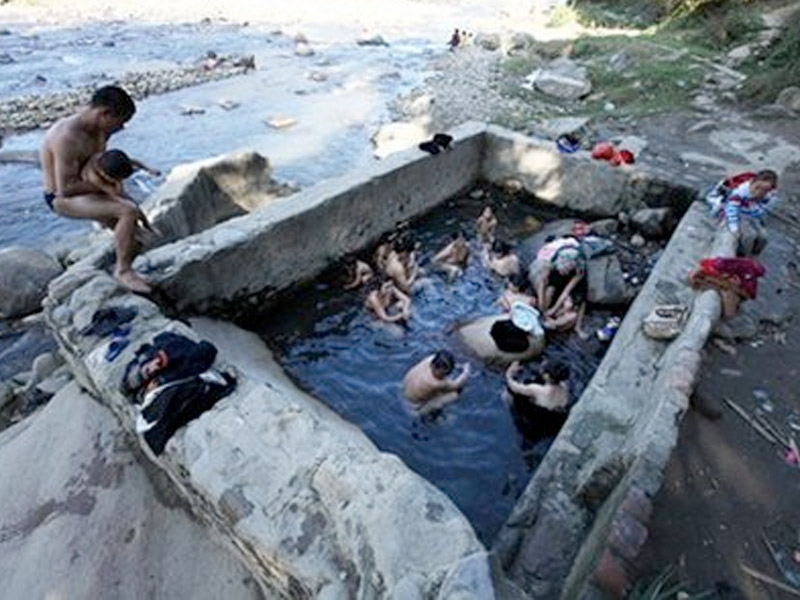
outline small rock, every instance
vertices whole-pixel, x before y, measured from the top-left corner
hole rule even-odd
[[[9,54],[6,52],[0,52],[0,64],[10,64],[16,62],[14,58]]]
[[[360,38],[356,40],[357,45],[362,46],[390,46],[380,35],[375,35],[373,36],[364,38]]]
[[[779,104],[767,104],[759,107],[752,112],[752,116],[756,118],[762,119],[791,118],[795,116],[793,112],[784,106]]]
[[[637,233],[632,236],[630,241],[631,245],[635,248],[640,248],[644,246],[646,242],[643,236]]]
[[[614,103],[609,101],[605,103],[603,107],[605,112],[611,112],[615,110],[616,109],[616,105]]]
[[[308,76],[309,79],[316,82],[323,82],[327,80],[328,76],[324,72],[318,71],[312,71]]]
[[[8,36],[12,34],[12,33],[9,29],[5,28],[0,28],[0,36]]]
[[[750,57],[752,53],[752,47],[748,44],[737,47],[728,52],[727,57],[732,61],[736,63],[740,63]]]
[[[608,60],[608,65],[610,70],[617,73],[621,73],[628,70],[633,66],[634,58],[632,51],[626,48],[612,55]]]
[[[185,106],[181,108],[181,115],[187,116],[204,114],[206,112],[204,108],[196,106]]]
[[[517,193],[521,191],[524,187],[522,183],[519,179],[513,178],[508,178],[501,182],[501,186],[506,192],[511,193]]]
[[[649,208],[639,210],[631,215],[631,224],[633,228],[644,236],[651,239],[660,239],[666,237],[672,230],[673,225],[672,212],[670,208]]]
[[[299,43],[295,48],[294,54],[298,56],[305,57],[313,56],[315,53],[311,46],[305,43]]]
[[[275,129],[285,129],[291,127],[297,123],[296,119],[289,117],[274,117],[265,121],[267,125]]]
[[[523,87],[529,88],[534,86],[539,92],[558,98],[568,100],[577,100],[590,94],[592,89],[587,70],[565,57],[561,57],[550,62],[547,66],[536,70],[527,77]]]
[[[111,40],[107,40],[102,43],[102,46],[107,47],[115,47],[115,41]]]
[[[535,233],[541,230],[544,223],[539,219],[533,216],[527,216],[524,220],[524,226],[526,233]]]
[[[718,121],[707,119],[699,121],[687,129],[687,134],[693,134],[712,130],[717,128]]]
[[[232,110],[240,106],[240,103],[229,99],[219,100],[218,105],[226,111]]]
[[[309,41],[306,35],[301,32],[298,32],[294,37],[294,42],[297,44],[307,44],[310,42]]]
[[[602,236],[610,236],[618,231],[619,225],[618,220],[610,218],[595,221],[590,224],[590,229],[596,234]]]
[[[483,198],[485,194],[484,190],[480,189],[475,189],[477,190],[474,190],[469,193],[469,197],[472,199],[479,199]]]
[[[497,51],[501,46],[501,38],[499,34],[491,34],[479,33],[474,38],[474,44],[488,51]]]
[[[776,100],[776,104],[782,106],[787,109],[796,112],[800,112],[800,87],[792,86],[783,89],[778,95]]]

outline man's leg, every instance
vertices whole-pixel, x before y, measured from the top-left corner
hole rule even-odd
[[[71,218],[92,219],[102,224],[115,221],[114,230],[116,245],[116,263],[114,275],[123,285],[133,291],[143,293],[149,293],[152,289],[142,278],[135,273],[131,267],[133,258],[138,214],[138,209],[135,205],[105,196],[95,195],[83,195],[65,198],[59,197],[54,200],[54,207],[57,213]]]

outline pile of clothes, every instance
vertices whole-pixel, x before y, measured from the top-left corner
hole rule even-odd
[[[136,428],[156,455],[160,455],[171,436],[181,427],[197,417],[210,408],[219,400],[232,392],[237,382],[231,374],[212,368],[217,352],[216,346],[206,341],[196,342],[182,335],[171,332],[164,332],[155,337],[152,343],[142,345],[136,352],[134,359],[127,365],[121,389],[138,408]]]
[[[719,292],[722,299],[725,317],[735,314],[740,300],[755,299],[757,293],[758,279],[766,274],[765,267],[751,258],[716,257],[701,260],[698,267],[689,273],[689,283],[694,289],[703,290],[713,289]]]

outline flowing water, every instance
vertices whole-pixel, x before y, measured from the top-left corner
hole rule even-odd
[[[258,331],[271,346],[289,375],[301,386],[365,432],[381,450],[397,454],[410,467],[446,492],[469,518],[482,540],[489,542],[507,516],[553,439],[530,442],[518,431],[504,397],[504,372],[500,367],[481,365],[453,335],[455,324],[498,312],[496,301],[504,289],[504,282],[481,266],[478,243],[474,239],[474,222],[486,201],[493,205],[500,221],[499,236],[514,240],[522,240],[526,215],[549,219],[556,217],[524,201],[513,201],[492,188],[483,200],[473,200],[468,195],[447,202],[413,223],[411,229],[420,246],[421,266],[448,241],[450,233],[461,225],[471,239],[471,256],[463,277],[450,284],[439,274],[429,274],[413,295],[412,317],[407,326],[379,324],[363,307],[364,290],[343,291],[341,267],[323,274],[316,282],[297,291],[270,312],[248,319],[247,326]],[[412,411],[402,396],[401,380],[411,366],[440,347],[451,350],[459,362],[470,361],[474,369],[458,401],[444,408],[438,415],[422,418]],[[571,401],[576,401],[602,358],[605,348],[594,336],[582,341],[576,335],[555,335],[549,339],[543,357],[560,359],[570,364]],[[586,321],[590,331],[602,325],[609,313],[593,312]]]
[[[354,35],[330,29],[310,38],[314,56],[296,56],[294,39],[271,28],[225,24],[142,24],[134,22],[96,22],[74,27],[10,26],[10,35],[0,36],[0,49],[15,58],[12,64],[0,64],[0,98],[56,92],[83,85],[102,85],[125,73],[193,64],[210,50],[222,54],[255,55],[257,70],[249,74],[149,97],[136,103],[138,111],[125,130],[111,138],[108,146],[119,148],[165,172],[179,164],[240,150],[254,150],[268,157],[277,179],[304,187],[375,161],[369,137],[388,116],[387,104],[394,98],[424,81],[431,57],[445,46],[420,37],[391,38],[389,47],[357,47]],[[16,244],[41,247],[51,240],[87,232],[89,223],[61,218],[48,211],[42,200],[41,174],[37,166],[25,164],[0,164],[0,247]],[[2,150],[37,150],[44,132],[38,131],[5,137]],[[143,190],[134,182],[127,186],[142,198],[162,180],[142,178]],[[273,129],[264,122],[274,117],[294,118],[297,124],[287,129]],[[201,107],[206,113],[184,117],[180,111],[187,106]],[[225,110],[219,104],[223,99],[239,103],[237,109]]]

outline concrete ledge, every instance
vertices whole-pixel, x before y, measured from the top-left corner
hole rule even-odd
[[[215,341],[225,343],[221,357],[246,351],[252,368],[239,371],[237,390],[175,434],[160,458],[152,457],[144,443],[143,450],[166,472],[200,517],[215,527],[244,558],[266,591],[280,598],[445,598],[438,590],[458,590],[458,598],[493,598],[487,556],[466,519],[442,492],[407,468],[396,456],[379,452],[362,432],[281,378],[257,371],[252,365],[267,362],[264,346],[255,336],[228,325]],[[119,389],[126,365],[138,347],[162,331],[172,330],[197,340],[197,334],[184,324],[164,318],[156,305],[140,297],[123,292],[107,274],[88,269],[72,269],[52,283],[44,314],[79,382],[112,409],[126,429],[134,431],[135,408]],[[139,313],[132,323],[131,343],[113,363],[105,359],[109,340],[79,334],[97,309],[113,305],[135,306]],[[474,584],[480,593],[467,591]]]
[[[574,154],[559,153],[552,141],[527,137],[496,126],[487,126],[485,155],[480,175],[487,180],[499,184],[510,179],[519,181],[524,189],[546,203],[582,213],[590,217],[615,217],[621,211],[629,211],[650,206],[671,207],[682,215],[696,197],[696,189],[670,181],[664,175],[651,171],[642,171],[635,167],[613,167],[603,161],[592,160],[588,151],[580,151]]]
[[[311,279],[332,262],[365,246],[401,222],[432,208],[450,196],[472,185],[479,175],[485,126],[481,124],[467,124],[451,132],[456,139],[452,150],[432,157],[416,149],[394,154],[363,173],[354,173],[322,183],[243,217],[234,219],[200,234],[150,252],[135,263],[176,303],[178,309],[201,313],[222,313],[230,315],[252,304],[262,307],[280,290]]]
[[[633,487],[650,497],[660,488],[662,471],[676,442],[681,415],[686,408],[700,364],[700,352],[720,315],[719,296],[714,292],[697,293],[688,286],[686,276],[702,257],[732,254],[735,247],[732,237],[726,233],[715,234],[716,225],[709,219],[705,205],[699,202],[689,209],[638,297],[631,306],[605,358],[497,538],[493,549],[511,578],[535,598],[575,598],[603,556],[603,546],[619,517],[616,512]],[[664,302],[683,302],[693,309],[682,334],[671,343],[652,340],[642,334],[641,321],[655,305]]]

